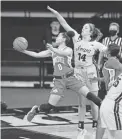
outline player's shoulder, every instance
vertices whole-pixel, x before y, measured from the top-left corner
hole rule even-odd
[[[90,44],[95,47],[102,46],[103,46],[103,44],[99,42],[95,41],[91,42]]]

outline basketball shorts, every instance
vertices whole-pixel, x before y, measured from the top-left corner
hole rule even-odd
[[[71,76],[69,78],[57,79],[54,78],[53,82],[54,80],[54,86],[51,91],[51,94],[55,94],[59,95],[63,97],[64,95],[64,90],[67,89],[67,88],[72,90],[73,91],[78,93],[81,87],[82,89],[83,85],[84,87],[85,85],[82,81],[77,79],[75,75]]]
[[[106,98],[106,96],[102,103],[100,109],[100,119],[101,127],[103,128],[107,128],[109,130],[122,130],[122,99],[119,103],[117,102],[116,102],[113,100],[109,98]]]
[[[88,87],[91,92],[95,92],[99,90],[98,86],[98,82],[96,80],[95,82],[90,80],[90,78],[95,77],[97,77],[97,72],[96,68],[94,64],[91,65],[87,67],[74,68],[76,69],[74,70],[76,75],[78,75],[76,74],[80,75],[80,79],[81,79],[83,83],[85,83],[87,87]]]

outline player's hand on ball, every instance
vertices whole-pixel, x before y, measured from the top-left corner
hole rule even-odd
[[[13,45],[13,49],[17,51],[21,52],[25,51],[22,49],[18,49],[14,46]]]
[[[50,49],[54,47],[51,45],[51,44],[47,43],[46,45],[47,49]]]

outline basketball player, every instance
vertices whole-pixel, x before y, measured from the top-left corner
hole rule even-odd
[[[54,47],[50,44],[47,44],[48,50],[43,51],[38,53],[30,51],[24,50],[21,51],[21,52],[30,56],[38,58],[47,57],[51,56],[53,60],[54,72],[54,87],[51,92],[48,102],[48,103],[40,105],[39,107],[37,106],[32,107],[32,109],[28,112],[27,116],[27,120],[30,121],[31,121],[37,112],[42,111],[46,112],[47,113],[53,108],[54,108],[62,97],[64,92],[65,88],[68,88],[76,92],[80,95],[83,95],[96,103],[96,105],[100,106],[101,102],[101,100],[89,91],[89,90],[82,81],[78,80],[77,76],[74,73],[74,71],[71,65],[72,53],[73,53],[71,48],[67,47],[67,44],[70,40],[66,33],[60,33],[56,39],[56,43],[58,47],[59,48],[52,48]]]
[[[104,65],[102,70],[103,74],[103,78],[97,78],[97,80],[102,81],[106,82],[105,83],[107,92],[108,92],[109,92],[108,94],[110,95],[110,92],[112,92],[108,90],[112,87],[113,88],[112,86],[115,80],[117,79],[118,75],[120,75],[121,72],[122,74],[122,64],[120,63],[118,58],[117,58],[119,54],[120,50],[120,46],[119,48],[116,44],[110,44],[108,47],[108,59]],[[100,121],[98,125],[97,134],[97,139],[102,139],[102,138],[104,134],[105,128],[108,128],[109,130],[110,126],[109,128],[105,126],[101,125],[103,124],[102,122],[103,118],[102,120],[103,116],[102,118],[100,113]],[[107,107],[109,103],[108,101],[108,104],[106,104],[106,106],[104,105],[104,109],[107,109],[105,108]],[[116,92],[117,94],[116,90],[115,93],[113,93],[114,96]],[[112,91],[115,90],[117,89],[113,89]],[[110,114],[108,113],[104,112],[107,114]],[[106,121],[108,119],[107,117]],[[107,101],[106,97],[105,98]],[[111,139],[113,139],[112,137]],[[101,111],[101,108],[100,109]],[[103,108],[102,109],[103,111]],[[110,132],[111,134],[111,131]]]
[[[101,52],[100,55],[102,57],[104,52],[106,49],[106,47],[102,44],[96,41],[93,41],[93,37],[96,32],[96,29],[94,25],[90,23],[85,24],[82,29],[81,34],[81,35],[77,33],[74,29],[71,28],[65,20],[57,11],[53,9],[48,6],[47,9],[49,10],[56,16],[60,23],[67,32],[72,31],[74,34],[73,39],[74,47],[75,65],[75,73],[79,75],[80,79],[86,84],[90,91],[96,95],[97,97],[98,93],[98,82],[90,82],[88,78],[94,75],[97,77],[97,73],[95,65],[93,63],[93,57],[95,53],[96,50],[98,50]],[[79,131],[80,131],[77,138],[78,139],[84,136],[85,136],[86,132],[87,132],[84,128],[84,122],[86,110],[86,99],[83,97],[79,97]],[[93,124],[92,126],[93,128],[97,126],[98,112],[98,107],[97,107],[91,102],[92,113],[93,119]],[[100,64],[101,58],[98,61]],[[82,41],[81,39],[82,36]]]
[[[103,130],[97,134],[97,138],[95,139],[101,139],[103,138],[103,134],[105,129],[108,129],[108,139],[115,139],[115,134],[117,130],[122,130],[122,71],[121,73],[117,78],[110,89],[107,93],[107,94],[104,99],[100,108],[100,117],[101,127]]]

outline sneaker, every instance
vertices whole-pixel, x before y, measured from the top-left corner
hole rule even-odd
[[[77,139],[85,139],[85,135],[87,134],[87,130],[86,129],[82,129],[78,128],[78,132]]]
[[[27,120],[30,122],[34,117],[37,113],[36,110],[38,107],[36,104],[35,106],[33,106],[31,110],[27,113]]]

